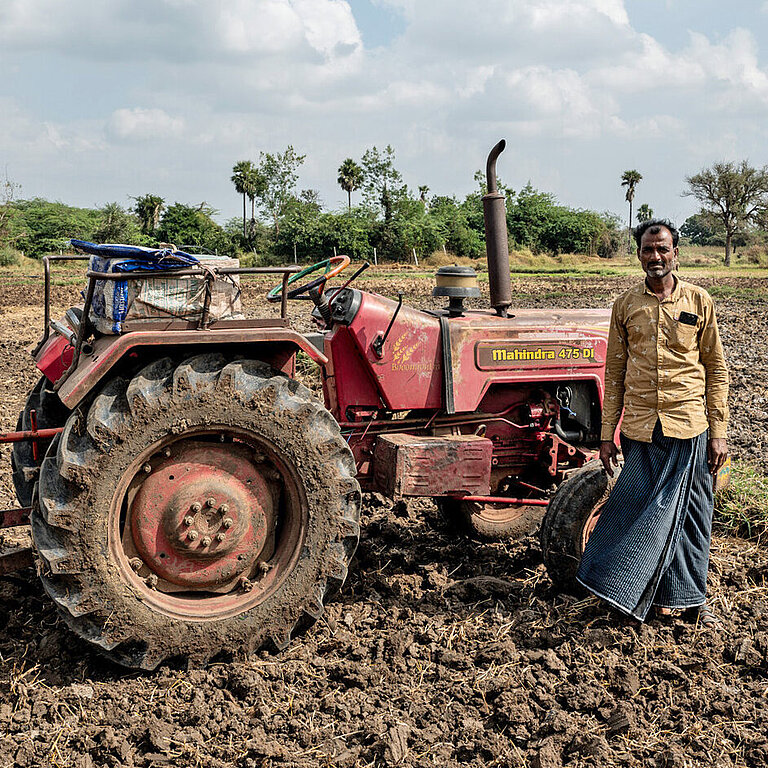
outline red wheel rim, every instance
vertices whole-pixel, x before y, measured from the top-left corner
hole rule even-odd
[[[246,611],[271,595],[283,582],[298,561],[308,522],[308,504],[295,468],[282,459],[273,445],[243,430],[222,426],[193,431],[159,441],[141,454],[125,472],[113,498],[109,545],[124,581],[140,592],[142,601],[162,614],[202,621],[221,619]]]
[[[217,591],[253,567],[264,551],[268,530],[274,526],[274,504],[267,480],[247,455],[251,452],[244,446],[234,444],[226,445],[185,440],[154,466],[133,497],[129,507],[130,534],[139,556],[152,572],[173,587]]]

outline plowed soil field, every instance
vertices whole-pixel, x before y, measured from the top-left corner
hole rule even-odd
[[[593,600],[560,595],[551,590],[535,536],[511,544],[479,543],[460,538],[448,529],[431,502],[392,503],[374,494],[364,497],[361,541],[347,582],[319,622],[278,656],[265,654],[193,670],[164,666],[152,673],[129,672],[110,663],[67,630],[31,569],[0,578],[0,766],[189,766],[257,768],[276,766],[525,766],[540,768],[567,766],[760,766],[768,764],[768,552],[752,542],[715,539],[711,569],[711,601],[724,626],[712,633],[678,620],[626,624]],[[732,377],[730,446],[734,455],[768,473],[766,434],[768,427],[768,306],[764,281],[733,278],[695,281],[730,297],[716,304]],[[0,430],[11,430],[37,375],[25,348],[39,336],[42,311],[37,279],[0,277]],[[605,307],[637,278],[566,277],[513,280],[518,306]],[[363,287],[431,307],[431,280],[402,274],[360,280]],[[0,508],[16,506],[10,471],[9,446],[0,446]],[[57,312],[79,300],[75,283],[53,290]],[[308,305],[296,301],[290,308],[297,327],[309,330]],[[264,283],[249,283],[243,294],[251,307],[261,300]],[[0,532],[0,545],[24,541],[23,531]]]

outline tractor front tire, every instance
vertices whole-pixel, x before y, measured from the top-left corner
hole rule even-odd
[[[437,498],[436,502],[441,512],[453,527],[464,534],[476,539],[487,541],[500,541],[520,539],[534,532],[541,521],[544,511],[544,506],[526,505],[506,506],[502,504],[481,503],[450,498]]]
[[[25,406],[18,418],[16,431],[27,431],[32,429],[32,412],[35,412],[38,429],[56,428],[63,426],[70,412],[61,402],[50,381],[43,375],[28,396]],[[32,505],[34,486],[38,476],[40,465],[52,440],[37,440],[37,461],[31,440],[14,443],[11,457],[12,475],[17,497],[21,506],[28,507]]]
[[[197,667],[221,653],[242,657],[262,647],[283,649],[294,634],[312,624],[323,612],[325,599],[342,585],[359,538],[360,493],[353,457],[330,413],[301,385],[257,361],[227,359],[218,354],[203,354],[179,363],[164,357],[127,379],[118,377],[106,382],[89,406],[75,409],[40,467],[39,502],[30,516],[42,583],[68,625],[118,664],[151,670],[166,659],[179,659]]]
[[[585,546],[596,524],[603,506],[616,482],[621,468],[615,466],[613,478],[608,476],[599,460],[593,460],[584,465],[561,484],[549,503],[540,528],[540,540],[544,563],[551,581],[556,588],[562,591],[580,594],[582,590],[575,578]]]

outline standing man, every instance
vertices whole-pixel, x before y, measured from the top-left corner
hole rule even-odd
[[[619,451],[613,438],[623,410],[620,439],[625,463],[585,549],[577,577],[586,588],[621,611],[643,621],[653,605],[662,615],[681,608],[706,627],[718,623],[705,601],[713,505],[713,477],[727,460],[728,376],[711,296],[703,289],[676,278],[679,233],[669,221],[653,219],[638,226],[634,232],[639,260],[646,275],[645,281],[618,297],[613,307],[608,341],[600,458],[611,477]]]

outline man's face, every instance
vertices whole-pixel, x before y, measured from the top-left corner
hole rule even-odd
[[[676,264],[678,255],[678,248],[673,246],[673,240],[671,232],[665,227],[661,227],[658,233],[652,235],[649,230],[643,234],[638,252],[638,257],[645,273],[651,278],[660,279],[671,273]]]

